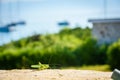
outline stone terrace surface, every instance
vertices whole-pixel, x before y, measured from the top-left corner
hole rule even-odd
[[[57,69],[50,69],[46,70],[0,70],[0,80],[113,80],[110,78],[112,74],[112,72],[102,72],[98,71],[86,70],[79,70],[67,69],[63,70]]]

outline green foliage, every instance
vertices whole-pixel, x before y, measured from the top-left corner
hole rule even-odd
[[[98,55],[99,59],[99,63],[102,64],[106,64],[108,59],[107,56],[107,50],[109,46],[108,44],[104,44],[100,45],[98,50],[99,56]]]
[[[120,69],[120,40],[110,45],[107,52],[108,58],[108,62],[111,67],[111,69],[116,69],[114,68]]]
[[[80,28],[68,29],[70,28],[65,28],[58,33],[56,34],[38,35],[37,34],[30,37],[21,39],[17,41],[12,41],[11,43],[4,45],[0,47],[0,69],[4,69],[23,68],[32,68],[30,67],[32,64],[36,64],[36,62],[40,62],[39,61],[46,64],[53,65],[57,64],[63,66],[71,66],[82,65],[87,64],[85,65],[98,64],[104,64],[106,59],[106,51],[107,47],[105,46],[98,46],[96,40],[92,39],[91,36],[91,29],[89,28],[83,28],[85,29]]]
[[[68,35],[74,35],[74,36],[79,38],[83,40],[89,37],[91,37],[91,29],[87,27],[88,28],[83,29],[79,27],[73,29],[65,28],[64,29],[60,31],[59,35],[61,36]]]
[[[89,38],[90,39],[86,39],[83,43],[83,44],[78,47],[75,51],[74,53],[76,54],[78,63],[80,65],[86,65],[101,64],[105,64],[105,62],[104,59],[105,61],[104,56],[106,59],[106,57],[105,53],[102,53],[101,49],[102,48],[97,45],[97,41],[95,39]],[[104,52],[106,50],[105,48]]]

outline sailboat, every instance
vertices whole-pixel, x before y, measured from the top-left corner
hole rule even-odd
[[[17,21],[19,22],[15,21],[14,22],[8,23],[4,25],[0,26],[0,32],[9,32],[13,31],[13,28],[19,25],[25,25],[27,23],[24,21]],[[0,16],[2,16],[2,6],[1,3],[2,5],[2,0],[0,0]],[[17,1],[17,7],[16,5],[17,10],[21,10],[18,8],[20,7]],[[10,7],[9,10],[12,10],[10,8],[12,8],[11,5],[11,3],[9,3],[9,7]],[[12,16],[13,15],[8,15],[11,16],[10,19],[12,19]],[[9,14],[13,12],[9,11],[10,13]],[[17,16],[21,16],[19,15],[17,14]],[[2,18],[0,21],[2,22]],[[20,14],[20,11],[16,11],[19,12]],[[18,1],[20,0],[16,0]]]
[[[65,21],[61,22],[58,22],[58,25],[61,26],[68,26],[69,24],[69,22]]]

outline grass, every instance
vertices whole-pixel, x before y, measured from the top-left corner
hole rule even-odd
[[[111,71],[110,68],[110,66],[108,65],[88,65],[90,66],[83,65],[85,66],[81,66],[71,67],[64,67],[61,69],[71,69],[84,70],[90,70],[103,71]]]

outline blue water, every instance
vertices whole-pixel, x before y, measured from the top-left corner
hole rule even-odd
[[[49,27],[51,28],[47,27],[49,25],[45,25],[33,24],[25,24],[27,25],[23,25],[14,27],[14,30],[10,32],[6,33],[2,32],[0,32],[0,45],[11,42],[11,41],[15,41],[20,39],[23,38],[34,35],[35,34],[50,34],[48,33],[52,34],[50,33],[55,33],[59,32],[60,28],[59,27],[58,28],[56,24],[56,26]]]

